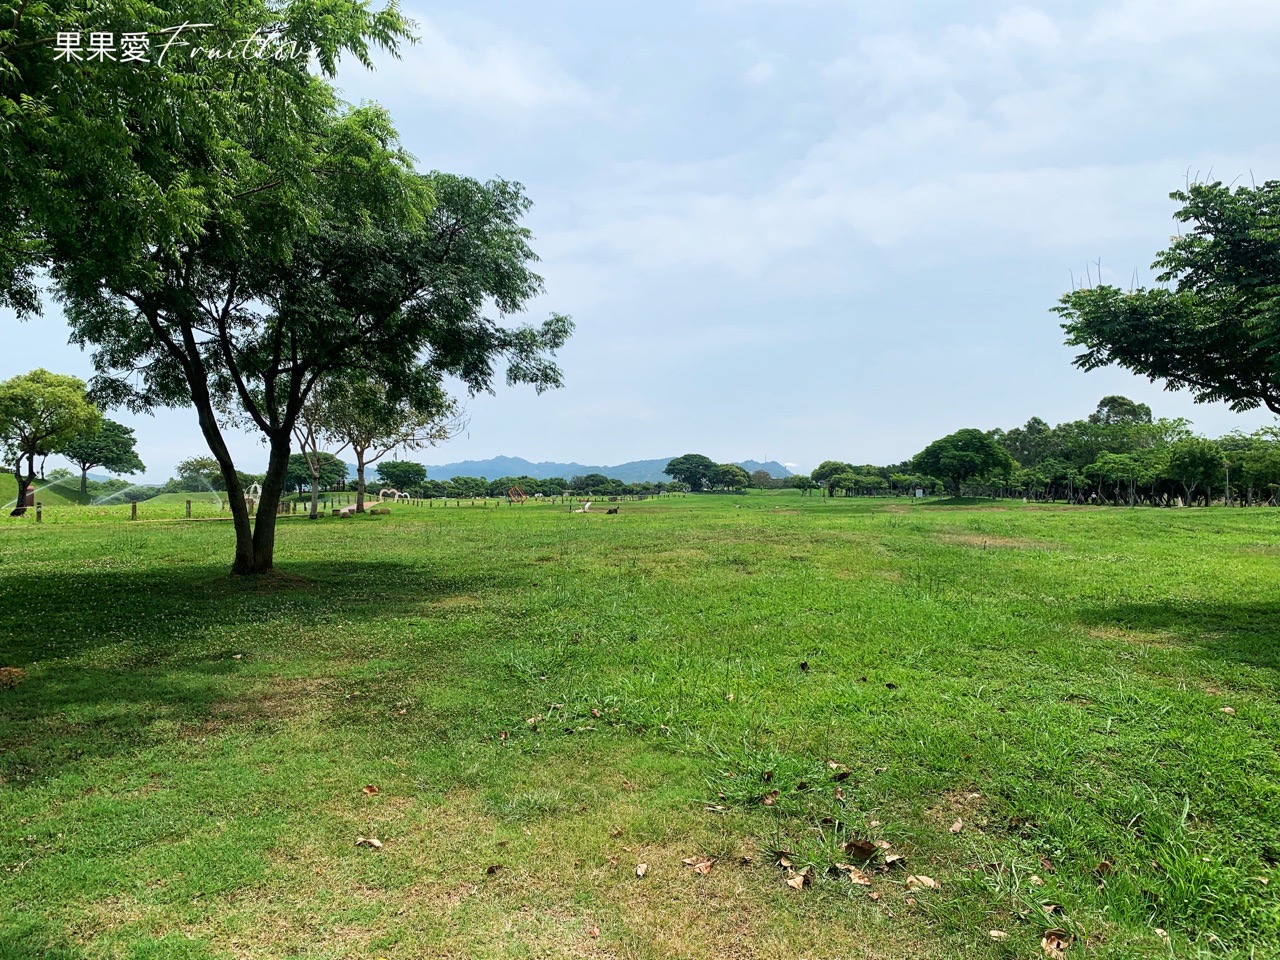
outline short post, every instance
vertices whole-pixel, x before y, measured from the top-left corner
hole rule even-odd
[[[131,501],[131,520],[137,520],[137,499]]]
[[[42,504],[39,500],[35,503],[36,513],[36,523],[42,523]]]
[[[191,514],[192,502],[189,498],[185,502],[185,513],[186,519],[191,519]]]

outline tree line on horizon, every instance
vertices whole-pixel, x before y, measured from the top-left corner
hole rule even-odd
[[[1248,434],[1237,430],[1215,440],[1195,435],[1187,419],[1154,418],[1149,406],[1115,395],[1103,398],[1089,417],[1052,426],[1037,416],[1012,429],[963,429],[933,442],[910,461],[881,466],[825,460],[806,478],[788,478],[801,489],[822,489],[827,496],[871,496],[945,492],[952,496],[1017,497],[1035,501],[1161,506],[1199,502],[1208,505],[1218,499],[1243,505],[1276,504],[1280,493],[1280,429],[1268,426]]]

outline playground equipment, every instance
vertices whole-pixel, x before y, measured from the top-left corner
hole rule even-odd
[[[528,498],[520,486],[516,485],[508,489],[506,495],[508,500],[512,502],[524,503]]]
[[[384,499],[390,499],[394,502],[411,499],[409,494],[401,492],[393,488],[384,488],[379,490],[377,494],[379,503],[383,502]]]

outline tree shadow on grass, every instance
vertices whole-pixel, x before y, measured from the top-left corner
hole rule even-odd
[[[24,668],[31,674],[24,682],[0,693],[0,783],[20,783],[55,774],[81,761],[137,749],[164,739],[199,737],[229,729],[269,728],[283,719],[311,709],[331,692],[334,664],[351,655],[347,648],[323,644],[326,624],[371,625],[421,613],[425,605],[462,594],[488,593],[503,586],[490,580],[480,583],[438,576],[419,567],[383,562],[296,564],[290,565],[288,578],[234,579],[209,566],[143,570],[41,572],[13,577],[0,590],[0,664]],[[242,657],[260,652],[278,664],[293,659],[295,648],[302,678],[242,670]],[[300,638],[321,636],[314,649],[299,646]]]
[[[1144,634],[1163,634],[1183,641],[1207,657],[1280,672],[1280,603],[1239,603],[1183,600],[1144,604],[1132,603],[1082,610],[1080,620],[1087,628],[1106,628]],[[1280,685],[1280,673],[1269,677],[1273,684]]]

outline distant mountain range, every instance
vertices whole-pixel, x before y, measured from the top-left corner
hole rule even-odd
[[[428,478],[439,480],[447,480],[456,476],[481,477],[490,480],[506,477],[528,476],[537,479],[559,477],[568,480],[575,476],[596,473],[628,483],[651,482],[664,482],[672,479],[661,472],[673,456],[659,459],[637,461],[611,466],[587,465],[576,463],[544,462],[534,463],[518,457],[497,457],[485,460],[472,460],[440,465],[427,465]],[[775,461],[763,462],[748,460],[737,463],[749,473],[763,469],[774,477],[790,477],[791,471]],[[355,477],[355,468],[351,465],[349,475]]]

